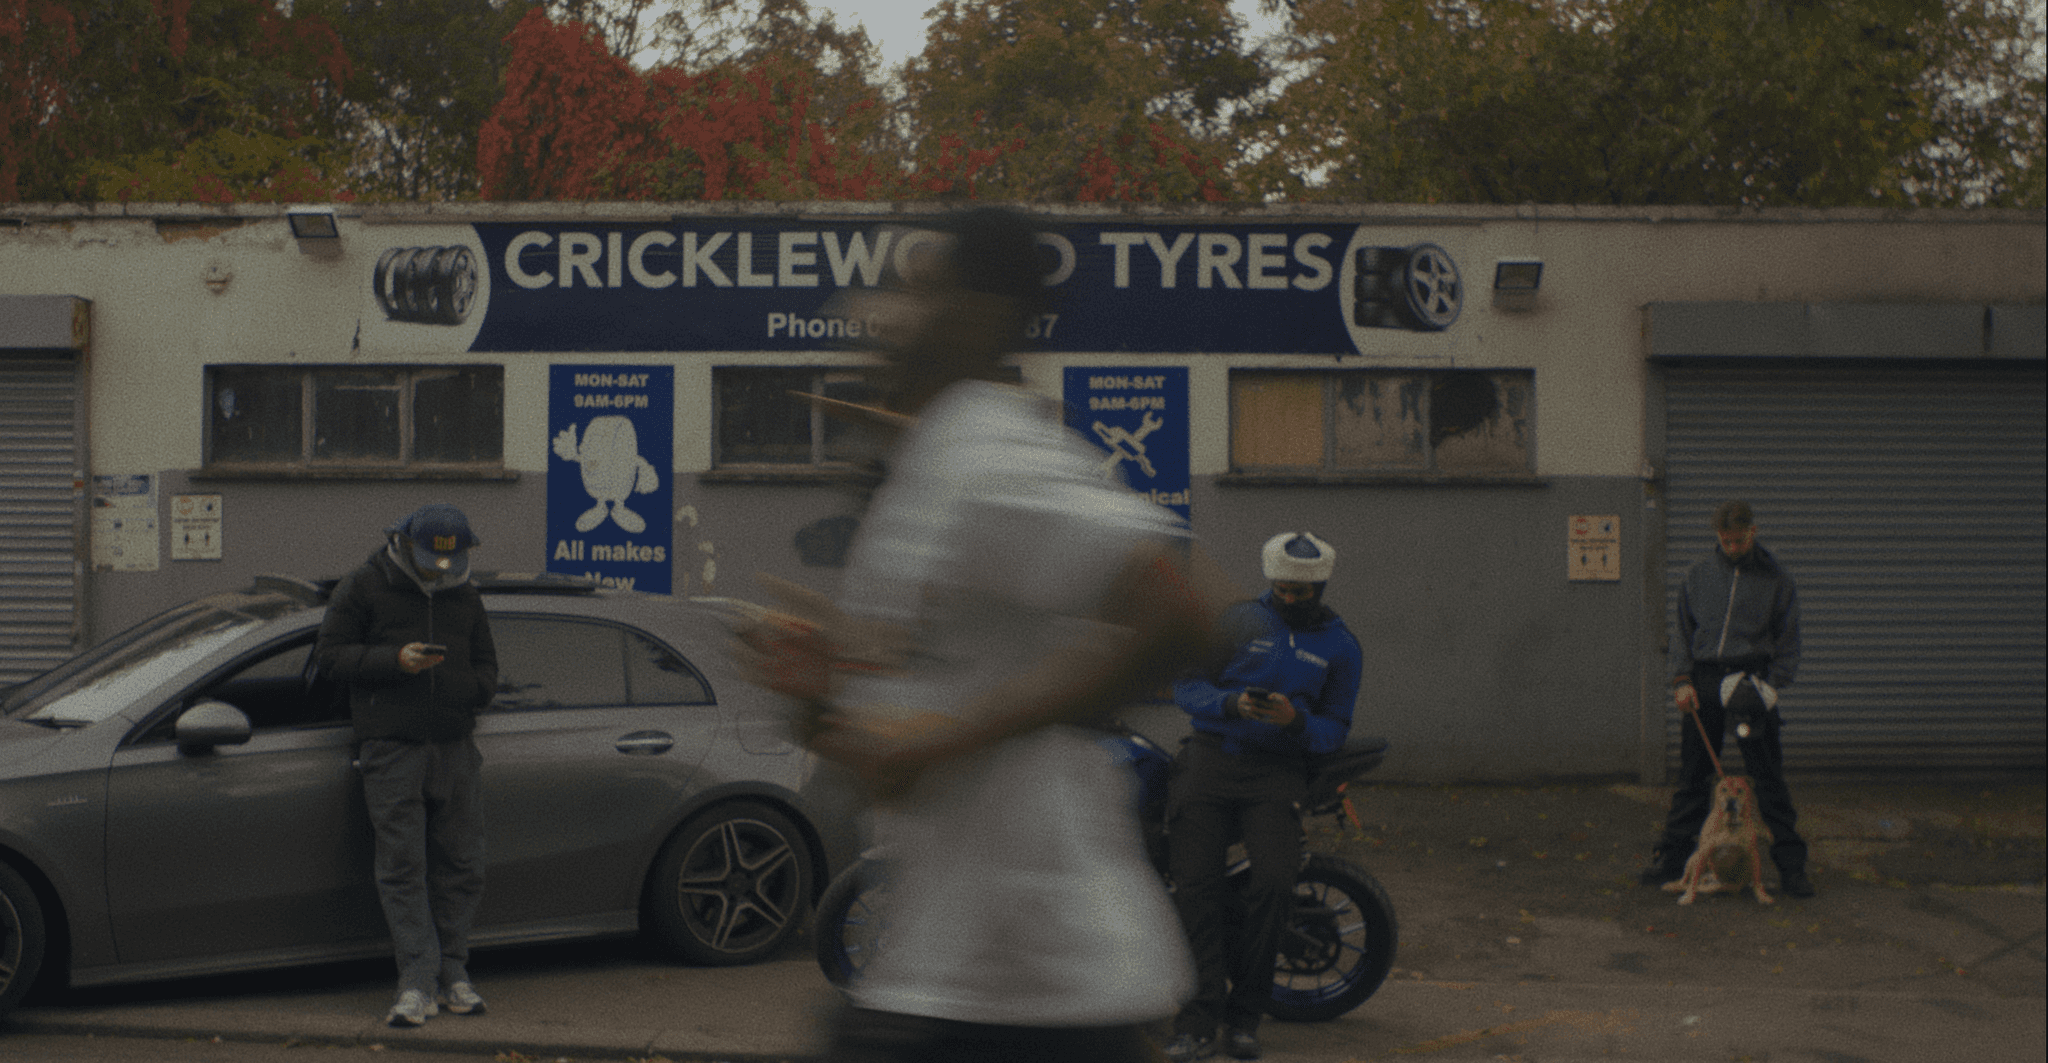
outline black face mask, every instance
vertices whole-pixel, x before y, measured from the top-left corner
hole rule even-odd
[[[1314,595],[1302,601],[1291,603],[1282,601],[1276,596],[1272,602],[1284,622],[1291,627],[1304,627],[1320,621],[1327,612],[1321,601],[1322,589],[1319,585]]]

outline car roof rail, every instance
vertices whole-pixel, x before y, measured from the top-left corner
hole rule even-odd
[[[268,592],[282,594],[295,600],[311,605],[326,603],[339,580],[333,578],[313,580],[275,573],[264,573],[253,576],[251,591],[255,593]]]
[[[563,595],[590,595],[598,593],[601,584],[591,577],[549,572],[478,572],[472,574],[471,580],[481,594],[501,593],[550,594]]]

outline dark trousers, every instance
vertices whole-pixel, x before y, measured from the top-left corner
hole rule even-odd
[[[850,1008],[839,1018],[832,1047],[823,1055],[823,1063],[1159,1063],[1164,1057],[1138,1025],[1074,1028],[984,1024]]]
[[[1771,858],[1781,871],[1804,870],[1808,847],[1795,829],[1797,815],[1784,777],[1780,735],[1782,720],[1774,710],[1761,714],[1749,738],[1737,738],[1744,773],[1750,777],[1757,796],[1760,815],[1772,834]],[[1681,720],[1683,731],[1678,785],[1657,851],[1681,860],[1691,853],[1710,809],[1715,776],[1707,746],[1692,718]],[[1691,677],[1698,696],[1698,718],[1717,757],[1722,749],[1726,717],[1720,689],[1725,676],[1738,669],[1718,664],[1696,664]]]
[[[375,833],[374,876],[396,953],[400,989],[418,989],[431,996],[457,981],[467,981],[468,935],[483,890],[484,842],[480,795],[481,754],[472,738],[440,743],[415,743],[381,740],[362,741],[358,758],[370,820]]]
[[[1196,993],[1176,1018],[1175,1032],[1213,1036],[1219,1025],[1255,1031],[1271,997],[1278,947],[1294,906],[1294,885],[1304,858],[1299,804],[1306,796],[1306,768],[1298,759],[1224,753],[1218,744],[1198,738],[1188,742],[1170,789],[1168,812],[1169,865],[1174,885],[1174,898],[1196,965]],[[1228,848],[1241,840],[1250,862],[1242,923],[1234,927],[1228,909],[1237,902],[1225,877]]]

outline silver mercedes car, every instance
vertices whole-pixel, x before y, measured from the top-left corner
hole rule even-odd
[[[247,590],[205,597],[164,612],[35,679],[0,693],[0,1015],[40,978],[76,988],[391,954],[370,871],[372,836],[355,768],[346,699],[307,667],[331,583],[262,576]],[[692,964],[744,964],[774,954],[803,926],[824,886],[856,853],[854,797],[790,739],[776,699],[738,677],[727,664],[728,606],[622,591],[544,575],[479,577],[501,666],[499,695],[479,716],[476,738],[483,753],[488,871],[472,942],[479,947],[647,932]]]

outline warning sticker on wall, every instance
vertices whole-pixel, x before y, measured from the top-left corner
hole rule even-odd
[[[1567,577],[1569,581],[1619,581],[1621,577],[1620,562],[1619,520],[1617,515],[1574,515],[1569,518]]]

